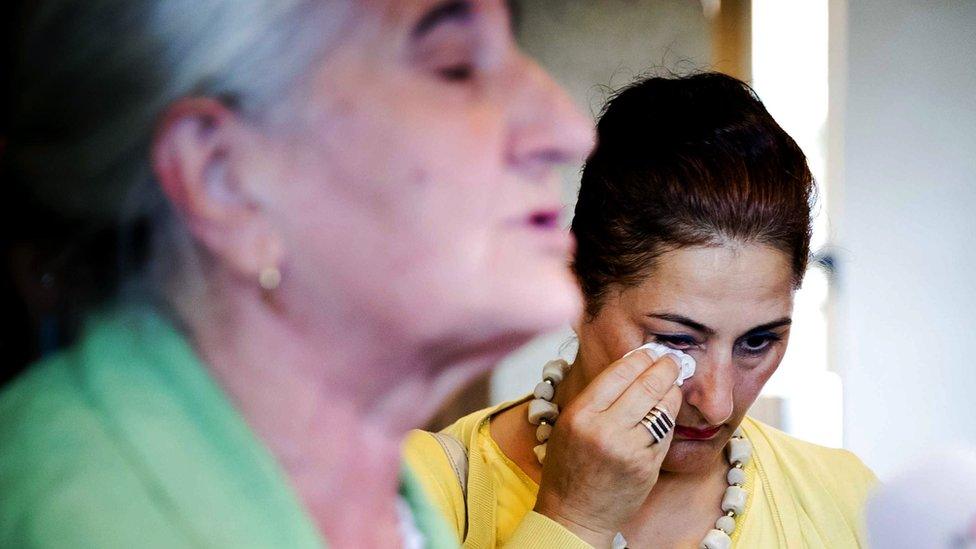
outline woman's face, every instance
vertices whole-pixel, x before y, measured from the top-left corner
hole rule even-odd
[[[580,358],[588,379],[630,350],[646,342],[657,341],[695,357],[697,372],[682,386],[683,404],[676,417],[678,425],[670,450],[661,468],[673,472],[697,472],[714,465],[729,438],[783,358],[789,338],[794,289],[789,259],[784,253],[764,245],[731,243],[721,246],[683,248],[664,254],[641,284],[610,294],[596,317],[582,326],[580,332]]]
[[[327,323],[338,315],[374,328],[396,345],[411,339],[442,359],[503,340],[510,346],[538,330],[557,325],[579,313],[580,297],[566,264],[574,242],[559,225],[560,185],[553,167],[582,159],[592,144],[592,126],[548,75],[518,51],[513,41],[509,12],[503,1],[378,0],[358,3],[340,38],[314,72],[290,128],[260,144],[260,163],[250,174],[273,188],[264,202],[282,249],[282,281],[278,297],[310,325]]]

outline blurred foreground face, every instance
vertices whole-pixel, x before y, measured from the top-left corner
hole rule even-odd
[[[566,265],[573,241],[558,224],[559,185],[553,169],[557,164],[580,159],[592,144],[591,125],[546,74],[515,48],[507,6],[502,1],[441,2],[426,0],[362,1],[305,87],[288,126],[272,134],[256,131],[247,145],[259,159],[246,176],[267,187],[265,206],[284,247],[282,299],[309,322],[350,313],[393,335],[430,341],[431,348],[460,348],[532,332],[565,322],[578,314],[580,296]]]

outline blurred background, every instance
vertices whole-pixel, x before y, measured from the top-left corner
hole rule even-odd
[[[814,241],[817,257],[798,295],[790,348],[779,371],[772,378],[752,414],[796,436],[825,445],[851,449],[883,478],[932,447],[963,440],[976,444],[976,360],[968,344],[976,341],[976,2],[965,0],[533,0],[520,3],[518,38],[525,50],[556,76],[585,110],[596,116],[610,92],[642,74],[718,69],[750,82],[777,121],[796,139],[807,155],[821,191]],[[473,385],[444,410],[433,426],[443,426],[467,411],[527,394],[539,377],[543,363],[558,356],[571,359],[575,350],[572,331],[568,328],[542,337],[507,358],[495,374]],[[565,177],[566,221],[568,225],[578,184],[578,170],[568,170]]]
[[[976,363],[968,346],[976,336],[976,0],[523,0],[518,7],[518,41],[595,117],[610,92],[642,74],[720,70],[751,82],[771,112],[807,153],[821,192],[814,244],[818,255],[798,296],[790,351],[752,414],[801,438],[854,451],[883,478],[933,445],[963,440],[976,444]],[[0,236],[5,269],[0,277],[0,332],[0,384],[59,343],[51,329],[51,312],[59,308],[58,288],[36,276],[37,250],[22,249],[6,230]],[[442,426],[466,412],[529,393],[545,362],[561,354],[570,359],[575,349],[570,328],[542,336],[506,359],[495,374],[472,385],[444,409],[431,427]],[[566,224],[571,214],[578,182],[578,168],[565,171]],[[18,220],[4,219],[3,226],[14,227]],[[0,13],[0,25],[11,20]]]

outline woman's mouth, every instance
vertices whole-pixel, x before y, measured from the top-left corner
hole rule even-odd
[[[721,429],[721,426],[711,427],[701,429],[677,425],[675,429],[676,436],[690,440],[709,440],[715,437]]]
[[[539,206],[510,219],[508,227],[528,238],[534,248],[542,250],[547,256],[551,255],[563,259],[572,254],[575,247],[575,240],[569,232],[561,226],[560,221],[561,210],[555,207],[547,206]]]
[[[549,230],[560,229],[559,222],[559,210],[538,210],[531,213],[527,218],[527,222],[530,227],[541,230]]]

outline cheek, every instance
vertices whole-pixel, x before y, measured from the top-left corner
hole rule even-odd
[[[733,396],[736,415],[744,414],[752,406],[765,383],[766,379],[752,372],[748,372],[740,375],[736,383]]]
[[[314,88],[321,92],[311,99],[304,117],[310,133],[303,141],[308,150],[308,160],[319,163],[330,192],[344,195],[348,201],[365,201],[402,234],[414,224],[422,226],[425,219],[441,220],[436,226],[445,230],[429,233],[435,237],[453,228],[462,229],[464,220],[484,218],[503,168],[504,116],[488,102],[458,94],[409,69],[375,59],[348,66],[337,62],[322,73]]]
[[[627,317],[616,310],[612,302],[603,306],[599,313],[595,318],[580,327],[581,356],[587,371],[587,377],[591,379],[601,372],[612,363],[618,360],[628,352],[638,347],[644,343],[645,334],[642,327],[630,321]]]
[[[750,368],[736,368],[736,378],[733,395],[735,410],[735,414],[740,417],[746,413],[756,400],[762,389],[778,367],[781,356],[768,358],[766,362]]]
[[[331,134],[338,139],[329,140],[341,148],[349,163],[346,176],[349,180],[362,179],[374,186],[382,187],[409,201],[408,193],[416,192],[421,199],[428,198],[426,213],[435,214],[443,209],[462,210],[484,205],[494,184],[499,181],[503,157],[504,115],[487,103],[454,99],[443,100],[445,94],[430,90],[428,84],[419,76],[395,75],[370,84],[373,93],[362,95],[359,89],[353,92],[355,108]],[[428,199],[432,193],[437,200]]]
[[[319,124],[293,147],[292,155],[278,166],[289,171],[287,202],[282,204],[280,217],[288,232],[286,245],[294,267],[309,284],[326,276],[332,286],[347,288],[347,298],[369,308],[375,303],[414,315],[456,317],[464,311],[497,307],[533,326],[565,322],[577,312],[579,298],[565,258],[542,252],[521,233],[512,233],[506,224],[514,211],[527,207],[531,186],[517,180],[508,168],[505,152],[505,117],[489,104],[435,103],[404,90],[394,97],[374,89],[357,98],[338,102],[343,108],[331,118],[320,114]]]
[[[391,258],[396,268],[404,268],[411,259],[423,263],[438,262],[438,256],[463,264],[465,257],[484,254],[490,230],[496,223],[503,197],[497,192],[499,182],[503,180],[501,116],[479,105],[440,104],[411,92],[408,85],[390,86],[388,77],[386,88],[374,82],[367,86],[357,83],[357,94],[329,99],[327,109],[314,116],[315,127],[303,141],[305,151],[296,161],[305,173],[293,194],[299,201],[293,205],[299,211],[308,203],[330,203],[334,206],[321,214],[343,219],[342,223],[320,220],[333,228],[345,228],[354,241],[373,240],[371,250]]]

